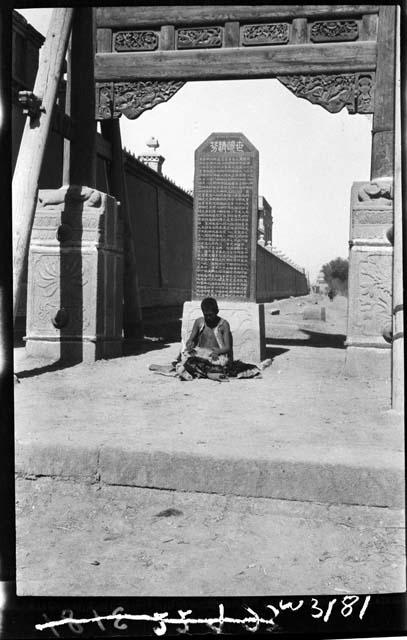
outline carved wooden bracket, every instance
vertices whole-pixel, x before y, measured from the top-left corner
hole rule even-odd
[[[277,76],[278,80],[298,97],[306,99],[313,103],[321,106],[333,114],[346,107],[350,114],[359,113],[373,113],[374,105],[375,72],[361,72],[359,73],[308,75],[297,75]]]
[[[148,81],[120,82],[96,83],[96,119],[100,120],[120,117],[123,114],[130,119],[135,119],[146,110],[151,109],[155,106],[170,99],[185,83],[182,81],[166,81],[146,80]]]
[[[307,75],[297,75],[277,76],[277,79],[298,97],[306,99],[313,103],[321,106],[332,113],[336,113],[346,107],[350,114],[359,113],[368,114],[374,111],[375,72],[361,72],[359,73]],[[130,119],[135,119],[146,110],[151,109],[155,106],[170,99],[185,83],[181,81],[166,81],[149,80],[145,81],[96,83],[96,119],[100,120],[120,117],[123,114]]]

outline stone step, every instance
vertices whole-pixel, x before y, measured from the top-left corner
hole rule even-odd
[[[205,455],[197,452],[174,450],[160,450],[155,443],[154,447],[135,446],[128,443],[97,446],[79,446],[72,443],[18,442],[17,447],[16,472],[19,477],[36,477],[43,476],[110,485],[145,487],[180,491],[269,498],[338,504],[352,504],[401,508],[404,503],[404,485],[403,454],[399,452],[358,452],[353,449],[342,449],[331,453],[322,447],[300,448],[287,444],[273,454],[258,452],[258,457],[251,452],[232,457],[218,453]]]

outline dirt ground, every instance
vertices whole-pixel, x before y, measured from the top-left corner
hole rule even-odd
[[[206,380],[183,382],[147,371],[150,363],[168,364],[178,351],[179,316],[148,319],[144,344],[127,345],[123,358],[62,368],[60,364],[26,358],[22,347],[15,349],[15,371],[22,382],[15,385],[16,449],[20,471],[17,483],[18,590],[20,595],[234,595],[397,592],[405,589],[402,494],[394,505],[392,499],[393,483],[393,468],[401,469],[404,452],[403,424],[390,413],[390,381],[372,379],[363,370],[356,379],[346,375],[346,299],[312,296],[266,304],[267,355],[272,361],[259,380],[232,380],[224,384]],[[288,460],[298,475],[292,485],[284,473],[276,485],[263,487],[264,469],[252,480],[259,461]],[[305,306],[326,307],[326,320],[303,321]],[[150,465],[146,471],[135,468],[134,459]],[[362,480],[368,478],[375,491],[364,490]],[[383,499],[376,501],[375,484],[380,485]],[[160,467],[163,454],[173,463]]]
[[[149,326],[150,340],[135,347],[125,357],[62,368],[56,365],[25,358],[23,349],[16,349],[16,371],[22,382],[15,387],[16,442],[26,446],[53,444],[62,447],[76,446],[84,450],[99,444],[104,450],[123,447],[160,452],[211,455],[231,458],[244,456],[253,460],[266,456],[275,457],[280,451],[289,449],[292,460],[330,461],[334,464],[354,460],[370,459],[373,465],[400,459],[404,450],[402,422],[395,424],[388,412],[390,405],[390,382],[363,376],[352,378],[346,374],[346,351],[343,347],[346,319],[346,299],[337,297],[332,304],[326,299],[327,321],[302,321],[303,309],[310,299],[289,299],[266,306],[266,333],[268,337],[268,355],[272,360],[271,366],[264,370],[262,379],[240,380],[232,379],[225,384],[203,379],[185,382],[155,374],[147,369],[150,363],[166,364],[177,356],[178,343],[154,340],[168,325]],[[272,315],[271,310],[280,309],[280,315]]]
[[[322,504],[111,486],[96,487],[88,484],[40,478],[34,481],[22,480],[17,481],[18,555],[18,591],[20,595],[156,596],[275,595],[398,592],[404,590],[404,520],[402,511],[382,508]]]

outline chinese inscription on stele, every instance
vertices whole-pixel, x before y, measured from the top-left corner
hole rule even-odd
[[[259,155],[257,150],[242,133],[212,133],[198,148],[195,153],[194,214],[193,299],[202,298],[206,296],[213,296],[220,299],[241,300],[255,300],[255,254],[257,227],[257,209],[259,162]]]

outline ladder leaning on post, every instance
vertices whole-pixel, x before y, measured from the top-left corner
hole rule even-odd
[[[32,96],[28,96],[29,104],[27,111],[29,117],[26,121],[12,183],[13,245],[13,317],[15,321],[21,287],[24,261],[26,256],[35,213],[38,184],[55,101],[71,30],[74,8],[55,8],[53,12],[44,45],[41,50],[39,67]]]

